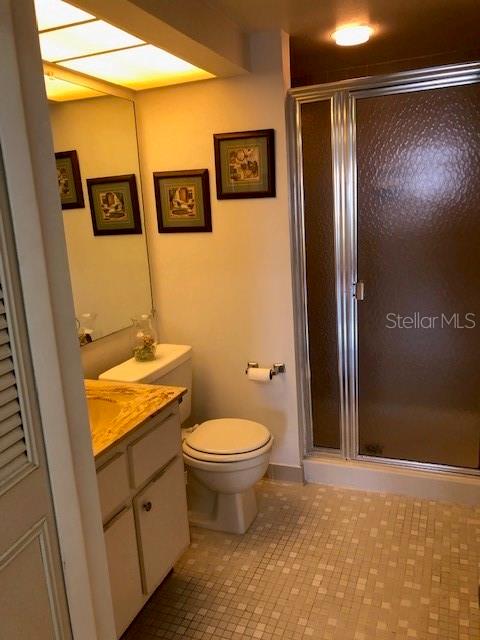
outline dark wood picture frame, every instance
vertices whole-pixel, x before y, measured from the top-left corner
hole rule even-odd
[[[135,174],[127,174],[125,175],[111,176],[87,179],[87,185],[94,236],[111,235],[142,234],[141,218]]]
[[[55,155],[57,170],[57,176],[59,193],[62,209],[71,209],[84,208],[85,206],[78,156],[76,150],[69,150],[71,151],[56,152]]]
[[[276,193],[275,160],[275,134],[274,129],[259,130],[214,134],[214,143],[217,199],[229,199],[275,197]],[[238,155],[234,165],[227,156],[228,152]],[[249,141],[248,148],[241,149],[242,143],[245,139]],[[251,161],[246,157],[249,151],[252,156]],[[251,144],[255,139],[259,141],[259,145]]]
[[[158,233],[199,232],[212,232],[209,174],[208,169],[198,169],[196,170],[189,170],[162,172],[154,172],[153,175],[158,227]],[[201,192],[197,197],[197,189]]]

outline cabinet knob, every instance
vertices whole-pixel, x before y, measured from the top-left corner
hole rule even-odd
[[[148,502],[143,503],[142,508],[144,511],[149,512],[152,508],[152,502],[150,501],[146,501]]]

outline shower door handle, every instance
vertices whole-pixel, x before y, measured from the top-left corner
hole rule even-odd
[[[365,286],[364,282],[360,280],[355,283],[354,284],[354,290],[353,295],[356,299],[358,301],[364,301],[365,299]]]

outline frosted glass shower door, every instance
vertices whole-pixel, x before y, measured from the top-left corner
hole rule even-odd
[[[480,84],[386,95],[356,98],[357,207],[358,213],[358,275],[365,284],[365,300],[357,303],[358,323],[358,397],[359,453],[363,455],[441,464],[467,468],[479,468],[480,410]]]
[[[312,430],[312,443],[315,448],[339,449],[341,445],[337,323],[335,235],[333,178],[332,171],[331,106],[330,98],[301,105],[304,203],[306,286],[308,290],[307,306]]]

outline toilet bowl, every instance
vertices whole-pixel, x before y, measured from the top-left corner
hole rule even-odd
[[[189,518],[192,524],[212,529],[241,534],[247,530],[257,514],[257,508],[254,485],[266,472],[273,443],[273,437],[264,425],[248,420],[230,418],[211,420],[202,424],[186,435],[182,445],[184,462],[188,472],[187,495],[189,506]]]
[[[245,533],[257,514],[257,508],[254,485],[266,472],[273,443],[273,437],[264,425],[248,420],[233,418],[210,420],[184,432],[183,441],[183,457],[187,472],[187,494],[190,522],[195,525],[211,529],[234,533]],[[101,374],[99,379],[150,384],[184,386],[187,390],[179,409],[182,425],[189,418],[191,410],[192,366],[192,348],[188,345],[158,344],[156,348],[156,357],[153,361],[139,362],[132,358]]]

